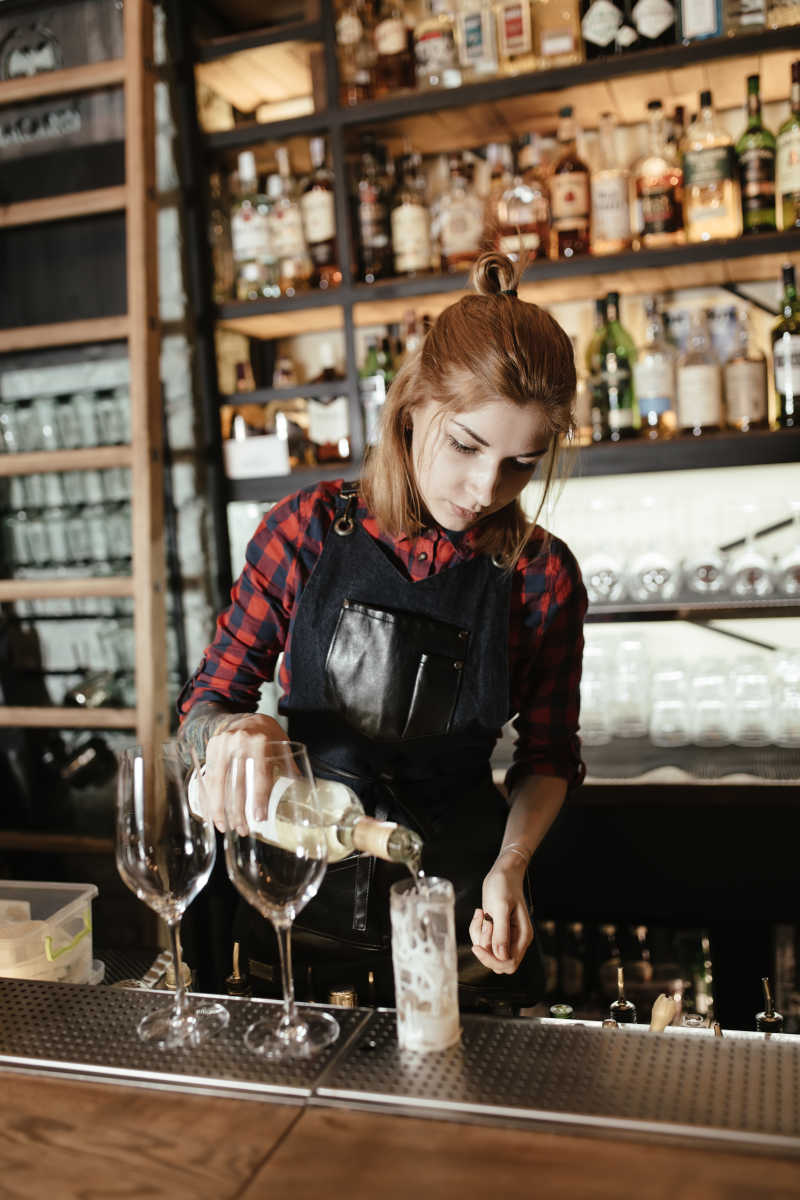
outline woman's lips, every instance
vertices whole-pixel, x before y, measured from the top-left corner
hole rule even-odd
[[[457,515],[463,519],[476,519],[480,510],[472,510],[463,508],[450,501],[451,506],[457,514]]]

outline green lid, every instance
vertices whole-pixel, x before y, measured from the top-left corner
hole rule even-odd
[[[561,1003],[552,1005],[549,1010],[551,1017],[561,1019],[569,1019],[573,1014],[574,1010],[572,1006],[568,1004]]]

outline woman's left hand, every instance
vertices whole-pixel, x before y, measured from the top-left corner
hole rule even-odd
[[[533,930],[524,894],[525,871],[503,859],[497,862],[483,882],[482,895],[483,907],[475,910],[469,929],[473,953],[484,966],[498,974],[510,974],[515,972],[533,938]]]

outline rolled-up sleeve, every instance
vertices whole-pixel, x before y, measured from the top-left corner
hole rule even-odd
[[[511,629],[511,642],[516,638],[515,668],[512,673],[512,704],[517,714],[512,723],[516,735],[513,762],[505,778],[509,791],[527,775],[546,775],[566,779],[570,788],[580,784],[585,774],[578,732],[581,670],[584,640],[583,625],[588,601],[577,562],[568,547],[557,538],[551,538],[546,551],[525,563],[520,584],[521,623],[517,630]]]

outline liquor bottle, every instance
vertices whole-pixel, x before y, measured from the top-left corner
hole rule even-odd
[[[386,395],[387,385],[387,372],[385,366],[385,356],[379,353],[378,339],[373,337],[368,340],[364,362],[360,372],[359,392],[364,415],[365,441],[367,445],[375,445],[379,436],[381,414]],[[380,362],[383,357],[384,363]]]
[[[549,178],[551,217],[551,245],[550,256],[555,259],[590,253],[590,184],[589,169],[577,153],[577,131],[571,105],[560,109],[557,137],[560,151]]]
[[[617,34],[624,21],[623,7],[614,0],[582,0],[582,10],[581,29],[586,59],[591,59],[597,57],[613,55],[616,49]]]
[[[597,440],[617,441],[637,435],[639,423],[635,400],[633,370],[636,359],[636,349],[630,334],[624,329],[619,320],[619,297],[617,293],[608,293],[605,302],[605,323],[600,337],[593,343],[589,365],[594,425],[594,410],[597,409],[601,436]]]
[[[408,43],[404,6],[397,0],[380,0],[374,30],[374,41],[377,57],[376,61],[374,93],[376,97],[392,95],[401,90],[414,87],[415,82],[414,59]]]
[[[740,237],[742,231],[741,197],[735,154],[731,138],[723,128],[715,123],[711,92],[703,91],[700,96],[700,111],[696,120],[688,128],[684,142],[684,220],[688,242],[696,242]]]
[[[514,177],[514,163],[512,147],[506,143],[493,142],[486,145],[486,161],[489,168],[489,184],[485,202],[484,219],[484,238],[487,244],[495,244],[500,218],[500,205],[503,197],[511,187]]]
[[[784,1025],[784,1019],[782,1014],[775,1010],[768,976],[762,977],[762,984],[765,1000],[764,1010],[756,1014],[755,1022],[757,1031],[767,1034],[774,1033],[782,1033]]]
[[[742,212],[744,232],[774,231],[776,227],[775,177],[776,171],[776,143],[772,133],[764,127],[762,120],[758,75],[750,75],[747,80],[747,104],[748,120],[746,128],[738,140],[735,147],[738,165],[742,204]]]
[[[456,29],[459,60],[465,82],[496,76],[499,71],[499,61],[497,41],[497,24],[492,0],[461,0],[456,17]]]
[[[238,155],[237,194],[232,206],[231,221],[231,235],[236,298],[240,300],[253,300],[272,293],[267,290],[270,284],[270,264],[275,260],[268,222],[269,204],[258,188],[255,154],[251,151],[244,151]]]
[[[213,171],[209,178],[209,243],[211,254],[213,298],[215,303],[223,303],[234,296],[234,268],[231,235],[231,224],[228,209],[223,196],[223,186],[221,172]]]
[[[632,1024],[637,1022],[637,1011],[632,1002],[626,999],[624,992],[624,968],[620,965],[617,969],[617,997],[609,1007],[609,1016],[619,1024]]]
[[[743,432],[767,428],[768,422],[767,393],[767,370],[765,356],[755,343],[750,313],[737,312],[732,354],[723,368],[726,421],[728,426]]]
[[[676,148],[665,140],[663,115],[661,100],[651,100],[647,105],[649,115],[648,150],[634,169],[635,189],[639,214],[639,225],[642,245],[648,249],[682,244],[686,239],[683,223],[683,171]]]
[[[782,316],[773,328],[771,335],[775,386],[778,402],[777,425],[782,428],[796,428],[800,426],[800,303],[797,292],[794,266],[783,266],[784,294],[782,304]]]
[[[533,46],[537,70],[577,64],[583,60],[580,18],[578,0],[532,0]]]
[[[346,0],[336,20],[336,33],[340,104],[344,107],[358,105],[372,98],[373,88],[372,54],[370,44],[370,31],[365,29],[363,8],[359,0]]]
[[[631,13],[639,36],[641,49],[674,44],[677,39],[677,16],[675,7],[671,0],[637,0]]]
[[[591,445],[593,438],[592,395],[584,365],[578,351],[577,338],[571,337],[573,356],[576,372],[576,388],[573,408],[574,416],[574,441],[579,446]]]
[[[681,430],[697,436],[710,431],[719,430],[723,424],[722,380],[721,370],[712,341],[706,314],[702,309],[696,309],[691,315],[686,348],[679,360],[677,372],[677,403],[678,425]]]
[[[425,197],[426,187],[425,179],[421,169],[421,158],[416,152],[409,152],[404,157],[400,165],[398,186],[392,204],[390,221],[395,273],[399,275],[416,275],[430,270],[432,258],[430,231],[430,217]]]
[[[455,37],[455,24],[448,0],[428,0],[428,15],[417,23],[414,36],[415,69],[417,86],[424,89],[461,86],[462,77]]]
[[[538,135],[532,134],[524,137],[518,151],[517,160],[517,172],[498,202],[495,247],[516,262],[525,254],[533,259],[547,257],[550,235],[550,224],[547,185],[540,163],[540,149]]]
[[[341,282],[342,276],[338,261],[336,234],[336,221],[333,177],[325,163],[326,153],[325,138],[317,136],[309,139],[309,149],[313,171],[303,186],[299,201],[307,246],[315,270],[314,281],[321,289],[338,286]]]
[[[279,174],[271,176],[269,181],[274,197],[269,213],[269,227],[278,264],[280,289],[283,294],[290,296],[309,287],[314,273],[306,242],[296,182],[291,172],[288,148],[280,145],[275,151]]]
[[[684,44],[708,38],[721,37],[723,33],[722,0],[680,0],[680,39]]]
[[[791,63],[791,95],[789,115],[780,127],[777,136],[776,155],[777,203],[777,224],[779,229],[800,228],[800,60]]]
[[[599,168],[591,175],[591,202],[592,252],[597,255],[620,253],[630,248],[632,243],[630,190],[630,178],[628,170],[620,164],[617,144],[615,139],[616,121],[611,113],[603,113],[600,118],[599,135]]]
[[[767,16],[767,7],[766,0],[723,0],[723,23],[724,31],[727,36],[751,32],[765,27]]]
[[[676,350],[666,339],[662,317],[655,300],[651,298],[646,303],[647,326],[645,343],[638,356],[634,369],[635,391],[643,435],[652,440],[671,437],[676,427],[675,401],[676,387],[675,369]]]
[[[392,253],[389,220],[389,194],[385,175],[378,159],[374,136],[370,134],[362,134],[360,168],[355,189],[355,223],[358,236],[359,276],[365,282],[371,283],[392,273]]]
[[[350,460],[350,450],[348,396],[343,395],[334,397],[307,397],[307,408],[309,419],[309,438],[316,463],[328,463]],[[321,372],[312,382],[331,382],[339,378],[335,369],[333,349],[328,341],[320,345]]]
[[[500,68],[503,73],[511,75],[533,70],[537,67],[533,49],[533,35],[531,15],[531,0],[498,0],[496,6]]]
[[[439,237],[442,271],[452,273],[469,270],[479,254],[484,225],[484,202],[475,190],[473,183],[473,173],[463,154],[452,157],[450,161],[450,185],[441,199]]]

